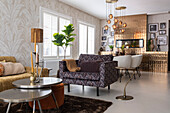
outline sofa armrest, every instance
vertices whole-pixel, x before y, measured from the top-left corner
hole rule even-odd
[[[118,70],[114,67],[117,67],[118,63],[117,61],[109,61],[105,62],[102,62],[99,69],[100,75],[100,81],[104,86],[102,87],[105,87],[112,83],[113,83],[118,80],[119,77],[118,72]]]
[[[49,77],[49,70],[47,68],[43,68],[41,75],[41,77]],[[25,67],[25,69],[27,73],[31,73],[31,67]],[[38,69],[38,74],[40,74],[41,70],[40,66]],[[36,72],[36,68],[35,67],[34,72]]]

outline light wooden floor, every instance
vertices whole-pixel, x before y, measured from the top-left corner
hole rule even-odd
[[[71,91],[69,94],[67,91],[67,86],[65,86],[65,94],[73,95],[90,98],[94,98],[104,100],[111,101],[113,102],[112,106],[104,113],[170,113],[170,74],[164,73],[154,73],[142,72],[142,74],[141,78],[136,77],[138,78],[136,80],[132,80],[129,84],[127,88],[127,95],[131,95],[135,98],[134,99],[130,101],[124,101],[116,100],[115,97],[123,94],[123,89],[125,84],[128,79],[125,75],[122,79],[122,83],[117,82],[112,84],[110,92],[108,92],[107,88],[101,88],[100,91],[100,95],[98,98],[96,95],[96,88],[94,87],[90,87],[86,86],[83,92],[82,86],[76,85],[71,85]]]

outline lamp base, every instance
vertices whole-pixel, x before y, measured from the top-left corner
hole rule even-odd
[[[131,96],[117,96],[116,99],[121,100],[132,100],[134,98]]]

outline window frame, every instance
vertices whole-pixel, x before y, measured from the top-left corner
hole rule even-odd
[[[62,14],[52,10],[46,8],[40,7],[40,12],[39,10],[40,15],[40,19],[39,24],[40,28],[44,29],[43,28],[43,24],[44,20],[43,19],[43,14],[46,13],[57,17],[58,18],[57,25],[58,25],[57,27],[58,33],[60,29],[59,30],[60,25],[59,27],[60,19],[60,18],[67,19],[65,20],[70,20],[70,25],[72,22],[72,17]],[[48,60],[53,59],[63,59],[64,56],[60,56],[59,53],[59,47],[57,47],[57,56],[44,56],[44,55],[43,51],[44,53],[43,46],[45,44],[40,44],[40,48],[38,49],[40,49],[40,53],[38,54],[40,54],[40,58],[45,59],[50,59]],[[66,56],[66,58],[72,58],[72,46],[70,46],[70,56]]]
[[[79,20],[78,21],[78,26],[77,24],[78,32],[77,30],[78,34],[78,37],[80,36],[79,27],[80,24],[87,26],[87,40],[86,38],[87,42],[86,48],[86,52],[88,55],[88,27],[93,27],[94,29],[94,55],[95,53],[95,42],[96,30],[96,26],[92,24],[90,24],[86,22]],[[78,39],[78,55],[82,54],[79,52],[80,41],[80,38],[78,38]]]

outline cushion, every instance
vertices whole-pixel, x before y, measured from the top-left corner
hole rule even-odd
[[[7,61],[3,60],[1,61],[0,62],[5,62]]]
[[[20,63],[4,62],[1,62],[1,63],[4,67],[4,74],[2,75],[11,75],[23,73],[25,72],[25,70],[24,66]]]
[[[4,72],[4,67],[1,63],[0,65],[0,76],[2,76]]]
[[[100,64],[102,61],[91,61],[87,62],[89,61],[85,61],[80,63],[81,71],[82,72],[99,72]]]
[[[65,59],[62,61],[66,61],[66,65],[68,70],[71,72],[73,72],[80,71],[80,67],[78,67],[75,60],[73,59]]]

